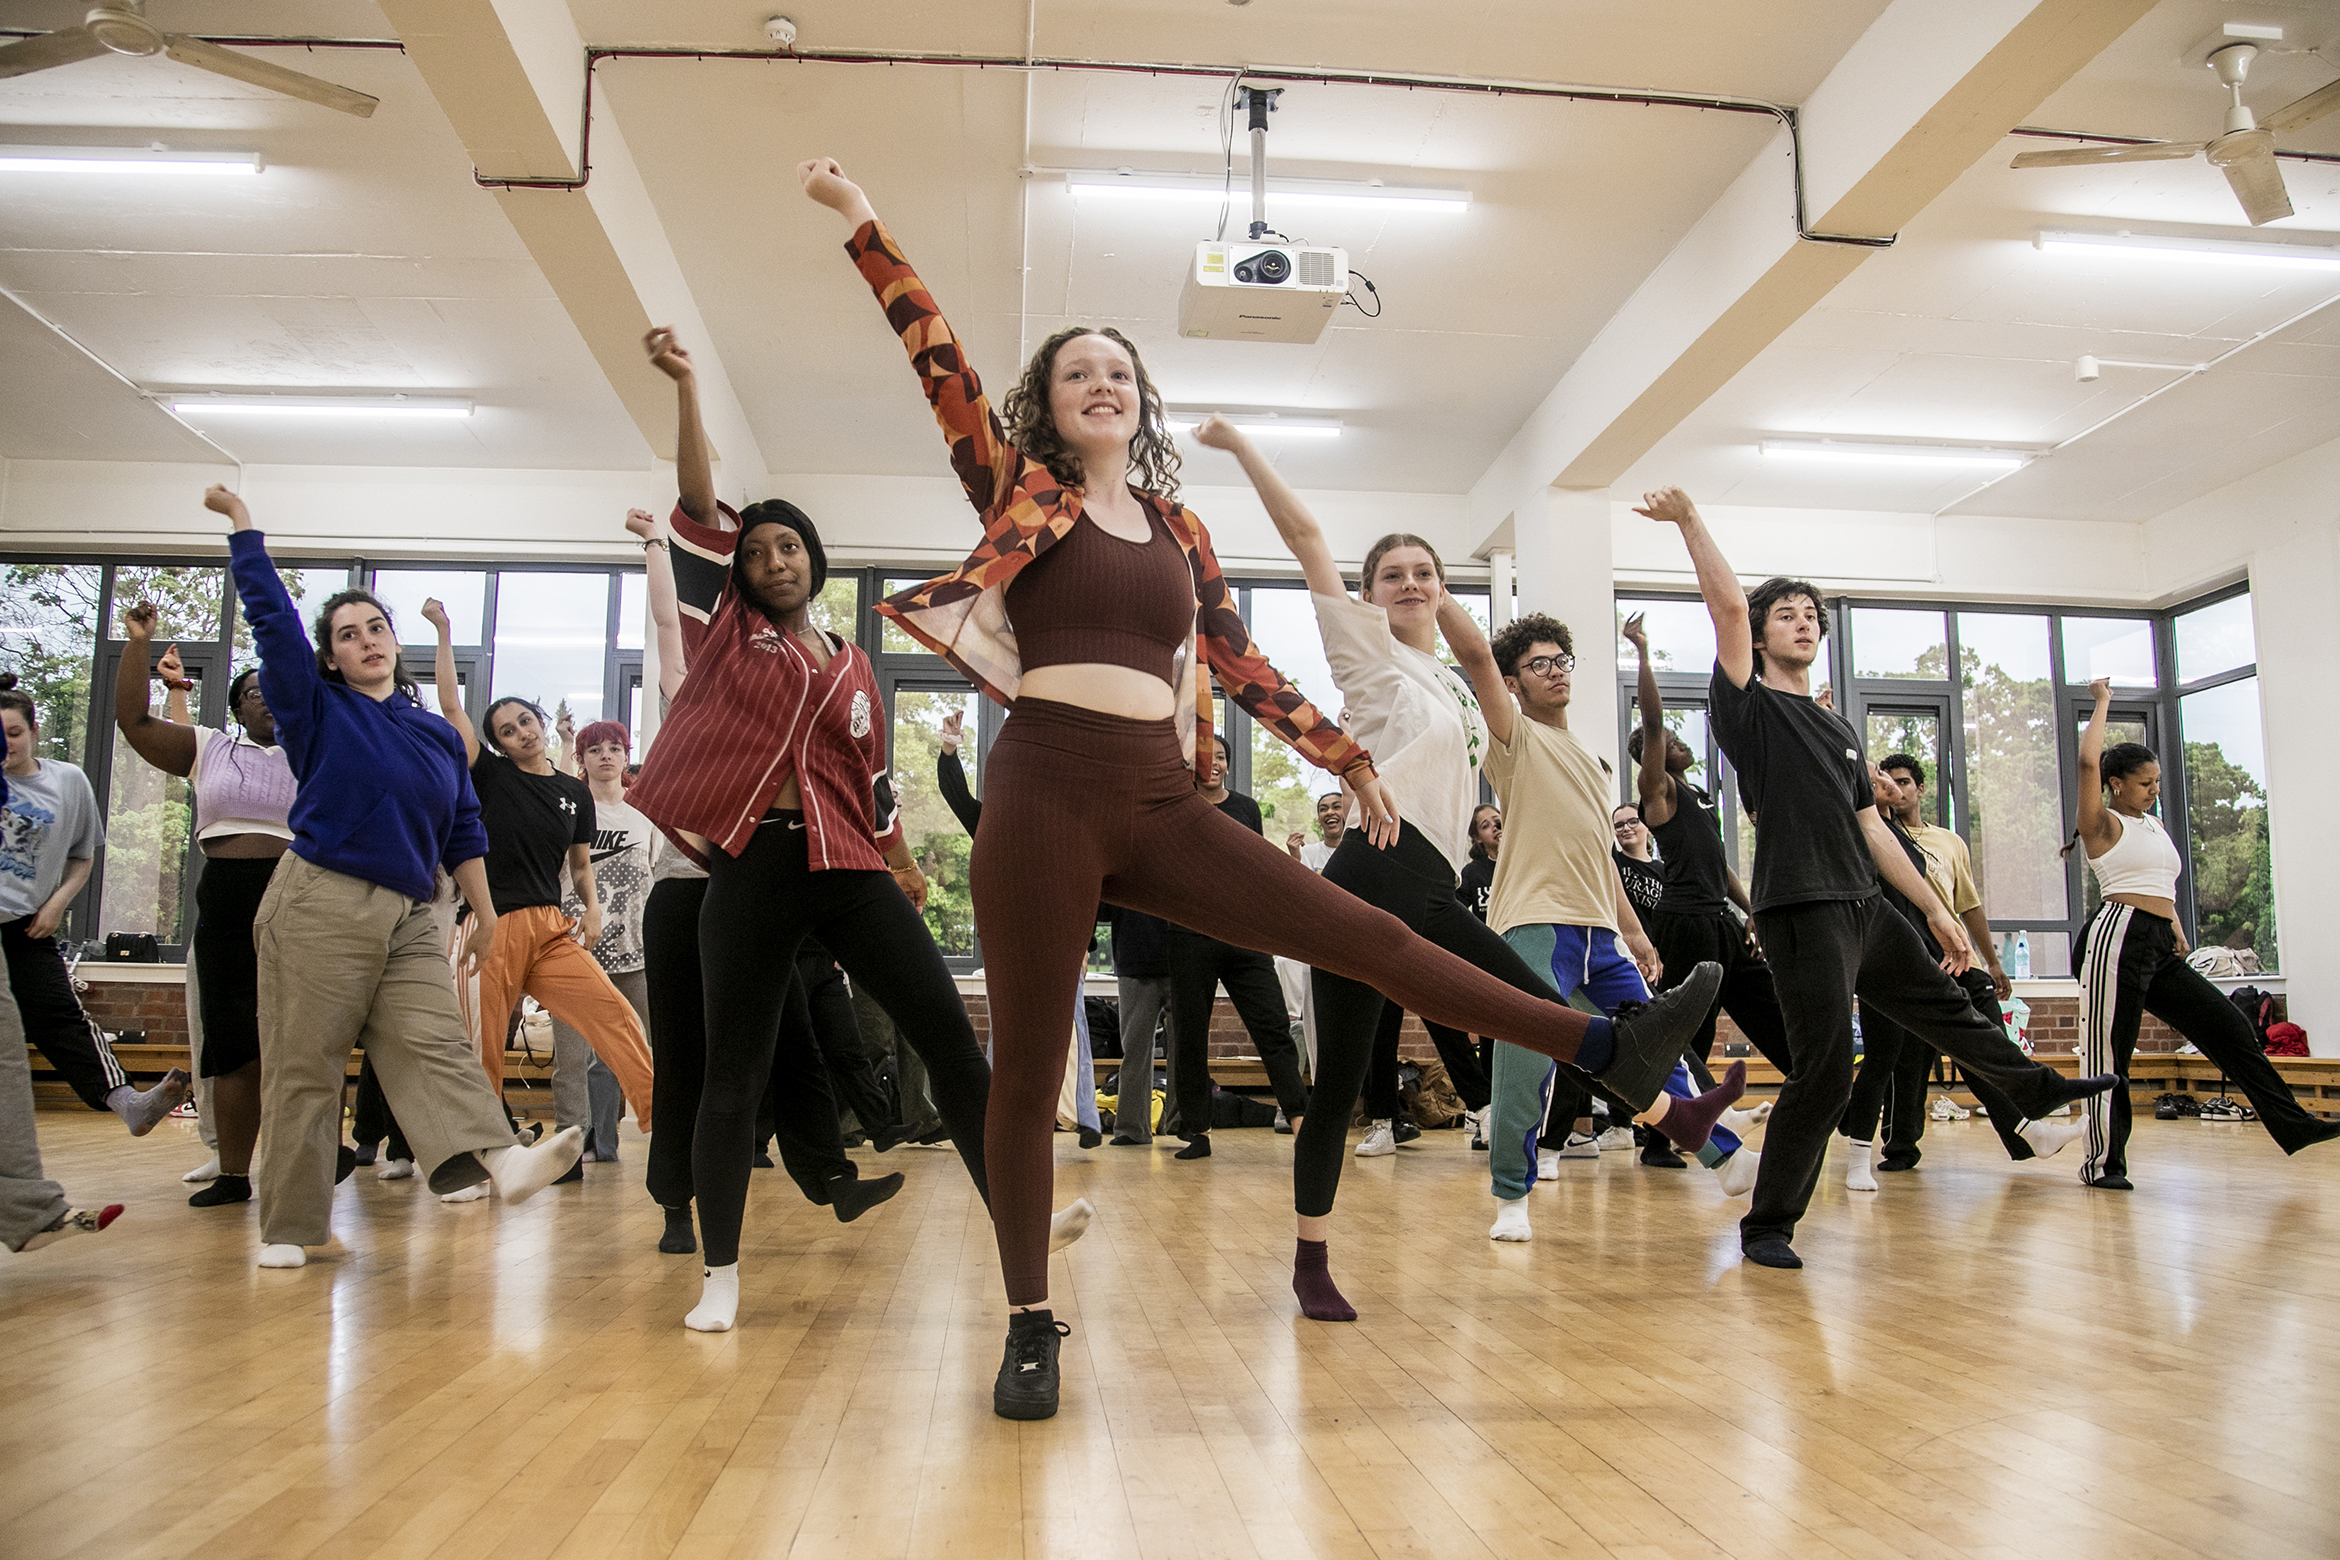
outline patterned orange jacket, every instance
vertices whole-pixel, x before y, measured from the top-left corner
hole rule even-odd
[[[881,601],[876,608],[1002,704],[1013,705],[1020,681],[1020,661],[1004,595],[1017,573],[1062,538],[1082,515],[1082,494],[1065,488],[1043,464],[1014,449],[954,334],[932,298],[881,222],[862,225],[845,246],[904,344],[950,448],[950,461],[983,522],[983,540],[957,570]],[[1176,720],[1183,756],[1191,768],[1198,743],[1211,738],[1213,672],[1232,700],[1317,766],[1343,775],[1371,770],[1371,755],[1310,703],[1267,659],[1252,639],[1226,586],[1205,527],[1189,510],[1158,496],[1140,493],[1139,498],[1158,512],[1188,558],[1197,599],[1196,636],[1180,653],[1173,676],[1190,684],[1192,697],[1179,703]]]

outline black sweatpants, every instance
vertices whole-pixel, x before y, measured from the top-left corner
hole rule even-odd
[[[413,1161],[413,1152],[389,1105],[370,1056],[364,1056],[351,1113],[351,1133],[356,1145],[366,1147],[382,1144],[384,1159]]]
[[[206,1078],[225,1076],[259,1061],[258,961],[254,943],[254,922],[280,857],[245,858],[205,858],[196,890],[197,918],[192,951],[200,969],[199,998],[203,1037],[199,1074]]]
[[[1766,1237],[1791,1238],[1815,1188],[1830,1136],[1848,1104],[1854,1073],[1851,1028],[1853,998],[1954,1058],[1974,1081],[1988,1082],[2005,1094],[2023,1116],[2040,1114],[2066,1098],[2056,1072],[2024,1054],[1999,1026],[1976,1012],[1966,990],[1930,959],[1917,933],[1877,892],[1859,900],[1810,902],[1760,911],[1754,918],[1785,1019],[1793,1063],[1771,1116],[1750,1211],[1741,1221],[1743,1244]]]
[[[10,988],[22,1018],[26,1038],[91,1109],[106,1110],[108,1093],[130,1082],[104,1038],[80,1003],[54,937],[33,938],[28,932],[32,919],[28,916],[0,925],[0,949],[4,949]]]
[[[800,812],[775,812],[767,818],[738,857],[715,851],[698,925],[705,1005],[706,1067],[692,1147],[692,1169],[707,1267],[736,1263],[759,1104],[767,1084],[800,942],[816,933],[854,981],[889,1014],[926,1063],[938,1107],[978,1191],[987,1193],[983,1130],[991,1077],[956,986],[926,927],[887,870],[811,870]]]
[[[1239,947],[1172,925],[1165,936],[1164,953],[1170,976],[1178,1132],[1189,1137],[1208,1132],[1212,1118],[1212,1083],[1208,1066],[1209,1037],[1216,992],[1223,985],[1265,1066],[1279,1106],[1289,1120],[1307,1115],[1310,1095],[1303,1081],[1301,1056],[1292,1038],[1281,985],[1271,955]]]
[[[863,1045],[847,979],[827,948],[809,940],[797,958],[798,988],[803,1004],[801,1020],[809,1026],[838,1105],[853,1113],[862,1132],[873,1136],[893,1124],[893,1107]],[[791,1014],[797,999],[791,998]]]
[[[2130,905],[2102,902],[2075,942],[2072,968],[2081,985],[2081,1055],[2084,1068],[2129,1074],[2142,1015],[2150,1012],[2195,1045],[2242,1090],[2269,1135],[2289,1155],[2332,1135],[2331,1127],[2301,1106],[2260,1049],[2253,1028],[2231,1001],[2177,953],[2173,923]],[[2087,1156],[2080,1171],[2083,1180],[2126,1172],[2126,1146],[2132,1124],[2126,1086],[2086,1102]]]
[[[1863,1057],[1840,1129],[1854,1141],[1875,1142],[1881,1127],[1886,1136],[1886,1157],[1900,1156],[1914,1162],[1918,1156],[1917,1141],[1923,1132],[1926,1087],[1937,1052],[1865,1002],[1862,1007]],[[1967,1080],[2012,1161],[2035,1158],[2035,1152],[2016,1130],[2024,1118],[2011,1101],[1990,1082]],[[1974,966],[1956,978],[1979,1015],[2004,1030],[1999,999],[1987,971]]]
[[[1386,851],[1374,847],[1360,828],[1348,831],[1323,870],[1323,879],[1392,915],[1422,939],[1516,989],[1561,1007],[1550,985],[1497,934],[1454,898],[1455,874],[1447,859],[1409,822],[1402,822],[1398,841]],[[1384,1015],[1397,1009],[1379,990],[1318,968],[1311,972],[1318,1050],[1312,1107],[1296,1137],[1294,1163],[1295,1209],[1304,1218],[1330,1214],[1348,1149],[1348,1129]],[[1582,1075],[1563,1062],[1560,1077],[1582,1079]]]
[[[1725,971],[1715,1001],[1686,1046],[1686,1053],[1702,1062],[1710,1059],[1720,1013],[1727,1013],[1755,1050],[1784,1074],[1792,1072],[1792,1049],[1770,965],[1748,946],[1744,930],[1728,912],[1677,913],[1658,911],[1641,916],[1644,929],[1663,965],[1656,991],[1663,992],[1685,981],[1700,962],[1717,962]]]

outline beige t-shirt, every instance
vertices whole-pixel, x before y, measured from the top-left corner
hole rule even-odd
[[[1487,925],[1499,933],[1518,925],[1549,924],[1616,929],[1617,870],[1611,860],[1610,777],[1600,761],[1571,734],[1518,714],[1508,745],[1489,734],[1484,773],[1495,788],[1503,810],[1505,835],[1492,886]]]
[[[1953,831],[1933,825],[1921,825],[1908,831],[1927,861],[1927,880],[1955,915],[1960,916],[1982,905],[1972,874],[1970,853],[1966,842]]]

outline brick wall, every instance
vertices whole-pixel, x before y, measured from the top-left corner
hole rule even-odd
[[[110,1034],[143,1029],[150,1044],[188,1044],[184,986],[174,983],[107,981],[90,975],[85,967],[83,974],[89,987],[81,994],[83,1005],[102,1030]]]

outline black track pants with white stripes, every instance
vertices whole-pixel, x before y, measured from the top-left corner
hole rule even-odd
[[[106,1042],[80,1004],[54,938],[29,936],[30,916],[0,926],[0,948],[4,948],[10,988],[21,1012],[26,1037],[91,1109],[107,1110],[106,1095],[130,1082]]]

